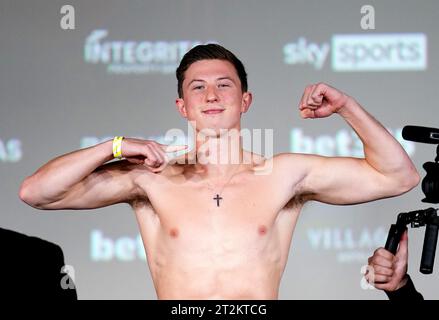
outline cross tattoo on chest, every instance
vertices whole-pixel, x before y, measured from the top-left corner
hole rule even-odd
[[[216,197],[212,198],[217,201],[217,207],[219,207],[220,203],[219,201],[223,199],[223,198],[218,195],[220,194],[217,194]]]

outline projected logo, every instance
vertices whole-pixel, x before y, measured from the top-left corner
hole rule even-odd
[[[179,62],[185,53],[195,46],[204,43],[200,41],[139,41],[125,40],[103,41],[108,35],[108,31],[103,29],[99,29],[91,32],[85,41],[84,52],[84,59],[87,63],[96,64],[104,64],[107,68],[107,72],[117,74],[134,74],[157,73],[167,74],[175,72]],[[213,41],[209,41],[205,43],[216,43]]]
[[[331,58],[333,71],[338,72],[384,71],[414,71],[425,70],[427,67],[427,35],[420,33],[410,33],[396,34],[358,34],[332,35],[331,44],[327,43],[320,44],[312,42],[308,42],[306,38],[301,37],[295,42],[285,44],[283,49],[284,57],[284,63],[288,65],[309,64],[318,70],[324,66],[332,46]]]
[[[17,139],[10,139],[8,140],[0,139],[0,163],[14,162],[18,162],[21,160],[22,156],[22,145],[21,140]]]
[[[326,135],[320,135],[314,138],[310,136],[305,135],[301,128],[293,128],[290,132],[290,151],[294,153],[316,154],[324,156],[364,157],[363,144],[357,135],[353,130],[341,129],[334,136]],[[394,130],[386,128],[403,147],[409,156],[413,156],[415,152],[415,143],[403,139],[402,134],[402,128],[398,128]]]
[[[341,263],[358,263],[356,262],[364,263],[374,250],[379,247],[382,247],[386,240],[387,236],[387,232],[385,228],[380,226],[373,229],[365,227],[359,230],[350,227],[340,228],[336,227],[316,228],[309,228],[307,231],[307,237],[310,248],[316,251],[335,251],[336,255],[337,261]]]
[[[146,255],[140,234],[138,234],[134,237],[128,236],[123,236],[116,238],[112,238],[109,236],[104,235],[103,230],[96,229],[91,231],[90,238],[90,257],[92,261],[101,262],[119,261],[124,262],[128,262],[137,260],[146,261]]]

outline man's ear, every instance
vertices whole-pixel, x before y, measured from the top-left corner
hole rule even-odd
[[[241,109],[241,113],[246,113],[249,108],[252,102],[252,93],[250,92],[245,92],[243,93]]]
[[[180,114],[185,118],[187,118],[187,114],[185,106],[184,99],[182,98],[177,98],[175,102],[176,104],[176,106]]]

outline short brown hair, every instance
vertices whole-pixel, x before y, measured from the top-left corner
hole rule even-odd
[[[176,75],[178,83],[178,94],[181,99],[183,96],[183,91],[182,87],[185,77],[185,73],[192,63],[202,60],[212,60],[216,59],[223,60],[230,62],[235,68],[241,83],[242,92],[247,92],[248,89],[247,76],[244,65],[232,52],[217,44],[208,44],[204,45],[198,45],[193,48],[186,53],[183,57],[181,61],[179,66],[176,71]]]

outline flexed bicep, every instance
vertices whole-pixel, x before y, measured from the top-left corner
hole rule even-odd
[[[403,187],[399,183],[390,177],[382,174],[367,163],[365,159],[346,157],[327,157],[311,155],[307,155],[308,171],[303,181],[301,192],[306,196],[308,200],[314,200],[326,203],[338,205],[358,204],[375,200],[397,196],[411,190]]]

